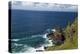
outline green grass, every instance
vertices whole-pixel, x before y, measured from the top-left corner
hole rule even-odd
[[[53,46],[47,48],[46,51],[61,50],[72,49],[77,49],[78,47],[78,22],[77,17],[74,22],[70,25],[68,24],[65,30],[64,29],[66,39],[64,43],[64,44],[57,46],[53,47]],[[75,33],[73,35],[73,40],[72,42],[68,36],[70,35],[70,31],[68,30],[70,30],[72,25],[74,25]]]

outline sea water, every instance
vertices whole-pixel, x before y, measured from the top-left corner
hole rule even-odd
[[[56,26],[56,25],[62,27],[60,28],[65,28],[67,26],[68,22],[72,23],[75,19],[77,16],[77,12],[62,12],[48,11],[36,11],[22,10],[11,10],[11,46],[12,52],[32,52],[37,51],[35,50],[41,47],[44,48],[42,46],[46,44],[47,43],[46,40],[46,36],[47,32],[48,32]]]

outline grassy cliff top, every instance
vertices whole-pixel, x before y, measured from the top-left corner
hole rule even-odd
[[[77,17],[74,22],[70,25],[67,25],[66,29],[64,31],[66,40],[65,40],[64,44],[53,46],[55,47],[52,46],[47,48],[46,51],[56,50],[60,50],[71,49],[77,49],[78,47],[78,22]],[[71,33],[70,31],[72,28],[76,31],[73,33],[72,32],[72,37],[70,37]],[[72,39],[72,40],[71,41],[71,39]]]

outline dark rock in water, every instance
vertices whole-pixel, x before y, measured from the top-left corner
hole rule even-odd
[[[53,33],[49,33],[47,36],[50,40],[53,35],[54,37],[54,34]]]
[[[47,49],[49,47],[44,47],[44,49]]]
[[[44,50],[36,50],[36,52],[42,52]]]

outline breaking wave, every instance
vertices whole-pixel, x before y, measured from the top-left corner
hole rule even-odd
[[[45,46],[49,45],[50,47],[52,44],[51,40],[49,40],[47,36],[50,31],[50,29],[46,30],[46,33],[43,34],[33,35],[30,37],[26,37],[18,39],[11,39],[12,43],[12,46],[11,47],[13,52],[35,52],[39,50],[44,51],[45,50],[44,47]]]

